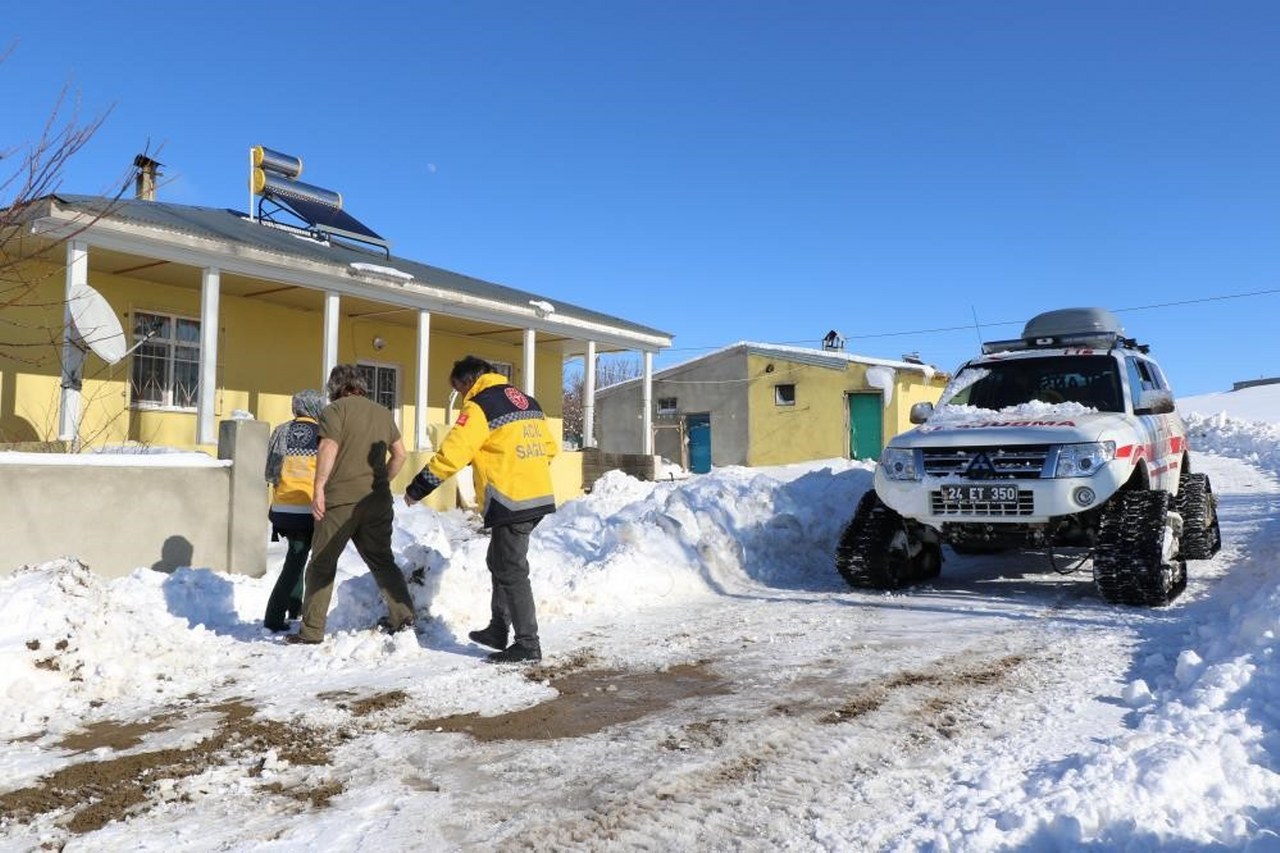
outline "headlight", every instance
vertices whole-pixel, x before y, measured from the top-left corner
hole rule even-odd
[[[1060,478],[1092,476],[1108,462],[1115,459],[1115,441],[1106,441],[1080,444],[1061,445],[1058,449],[1058,455],[1054,473],[1054,477]]]
[[[888,478],[894,480],[919,480],[920,476],[916,450],[911,449],[887,447],[882,451],[879,463]]]

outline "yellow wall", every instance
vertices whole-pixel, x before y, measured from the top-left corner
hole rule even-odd
[[[0,325],[0,442],[51,442],[57,439],[61,396],[61,366],[65,268],[48,264],[27,263],[5,270],[3,283],[4,312]],[[84,360],[79,434],[97,445],[122,441],[127,431],[127,420],[122,415],[127,386],[126,367],[108,365],[91,353]],[[16,282],[29,282],[32,290],[19,294],[12,290]]]
[[[322,388],[323,314],[225,294],[221,295],[215,418],[225,420],[241,409],[274,427],[291,417],[291,396],[301,388]],[[22,268],[23,279],[38,283],[35,291],[18,305],[4,308],[5,333],[0,342],[0,441],[52,441],[57,438],[61,372],[60,347],[49,342],[61,338],[65,267],[30,262]],[[187,449],[195,448],[196,416],[194,412],[129,407],[127,396],[131,358],[111,367],[90,353],[85,362],[80,437],[83,447],[130,442]],[[408,449],[415,451],[416,327],[394,325],[375,318],[342,318],[339,329],[339,362],[372,361],[398,367],[399,422]],[[439,332],[430,337],[428,430],[443,438],[450,385],[447,378],[454,361],[468,354],[513,364],[515,384],[523,385],[522,346]],[[117,311],[127,338],[132,338],[132,313],[141,311],[200,318],[199,289],[174,287],[93,271],[90,282]],[[562,357],[556,349],[540,349],[535,355],[536,394],[558,439],[562,434]],[[557,462],[559,492],[580,494],[580,465],[574,482],[572,461]],[[407,464],[401,487],[426,462],[426,453]],[[386,341],[381,351],[372,346],[375,336]],[[453,501],[451,489],[440,501]]]
[[[785,361],[775,356],[749,354],[747,362],[749,427],[748,465],[758,466],[784,464],[815,459],[849,457],[849,431],[847,393],[881,393],[879,389],[868,387],[866,380],[868,365],[851,363],[842,370]],[[926,400],[936,402],[945,386],[945,376],[940,373],[928,381],[920,371],[898,369],[892,401],[885,410],[882,425],[884,442],[909,427],[909,405]],[[794,406],[778,406],[775,402],[775,387],[779,384],[795,384],[796,401]]]

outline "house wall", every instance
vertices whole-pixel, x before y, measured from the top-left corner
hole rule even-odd
[[[849,362],[843,370],[786,361],[775,356],[752,354],[748,360],[748,374],[754,378],[748,386],[751,416],[751,438],[750,465],[773,465],[825,458],[848,458],[850,454],[848,395],[864,393],[880,396],[883,404],[884,392],[867,381],[871,365]],[[927,400],[935,403],[946,384],[941,373],[931,378],[916,370],[894,369],[892,392],[883,408],[882,433],[884,442],[910,427],[909,410],[913,403]],[[788,383],[795,384],[795,406],[778,406],[775,401],[775,385]]]
[[[851,365],[843,371],[782,360],[776,357],[751,354],[747,359],[747,371],[752,380],[746,387],[750,416],[750,446],[747,465],[777,465],[813,459],[848,457],[847,404],[844,396],[849,390],[865,391],[862,365]],[[775,391],[778,384],[795,384],[795,402],[794,406],[778,406],[775,401]]]
[[[911,406],[921,402],[937,403],[950,377],[945,373],[937,373],[927,379],[917,374],[899,371],[894,398],[888,413],[890,419],[886,428],[892,425],[892,432],[886,431],[885,440],[910,429],[914,426],[910,421],[909,415]]]
[[[747,398],[742,392],[746,382],[746,360],[744,354],[730,352],[667,373],[653,382],[652,404],[656,407],[660,398],[677,398],[676,416],[654,416],[655,433],[654,448],[655,454],[679,463],[684,463],[679,430],[661,427],[691,414],[711,413],[712,430],[712,465],[747,464],[748,436]],[[599,394],[596,401],[596,432],[598,449],[605,453],[639,453],[642,448],[642,387],[638,380]]]
[[[869,393],[884,399],[884,392],[868,383],[869,365],[851,362],[839,369],[779,357],[739,350],[692,363],[653,382],[655,453],[683,463],[680,431],[661,428],[662,423],[674,423],[688,414],[711,412],[712,429],[712,465],[768,466],[816,459],[849,457],[848,393]],[[618,389],[604,391],[597,396],[597,433],[599,450],[608,453],[637,452],[641,446],[641,383],[633,382]],[[914,402],[937,401],[946,383],[944,373],[930,377],[918,370],[893,369],[893,388],[883,412],[882,428],[884,441],[909,428],[909,409]],[[778,406],[775,401],[775,387],[780,384],[795,384],[795,406]],[[669,418],[655,414],[659,398],[676,397],[678,415]]]
[[[291,418],[291,397],[298,389],[323,387],[323,314],[224,294],[220,298],[215,418],[224,419],[241,409],[273,427]],[[29,262],[19,268],[18,277],[32,283],[33,293],[5,311],[6,333],[0,352],[0,442],[55,442],[60,402],[62,313],[65,265]],[[130,407],[127,394],[131,358],[109,366],[90,352],[85,361],[81,405],[80,443],[89,448],[124,442],[214,452],[212,446],[196,447],[196,412]],[[374,318],[343,318],[339,327],[339,362],[371,361],[398,367],[398,419],[408,450],[415,451],[416,327],[396,325]],[[428,430],[436,447],[448,429],[445,421],[451,387],[447,378],[454,362],[468,353],[514,365],[513,381],[523,386],[523,347],[438,331],[430,336]],[[141,311],[200,318],[200,289],[169,286],[93,271],[90,282],[116,310],[127,337],[132,338],[132,312]],[[540,347],[535,356],[536,395],[558,439],[562,434],[562,359],[558,350]],[[571,478],[580,465],[567,460],[558,464],[558,493],[581,494],[581,482]],[[416,452],[396,483],[402,488],[431,454]],[[454,491],[445,488],[430,502],[442,509],[453,505]],[[386,341],[381,351],[372,347],[375,336]]]

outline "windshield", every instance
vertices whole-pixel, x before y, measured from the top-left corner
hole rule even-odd
[[[1053,404],[1073,402],[1102,411],[1124,412],[1117,363],[1111,356],[1081,356],[1009,359],[1005,361],[986,362],[963,369],[953,382],[957,390],[945,403],[951,405],[965,405],[994,410],[1036,401]]]

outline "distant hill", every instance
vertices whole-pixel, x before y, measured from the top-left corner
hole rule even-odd
[[[1229,417],[1242,420],[1280,424],[1280,383],[1250,387],[1232,391],[1216,392],[1177,399],[1178,411],[1185,416],[1194,413],[1208,416],[1224,413]]]

